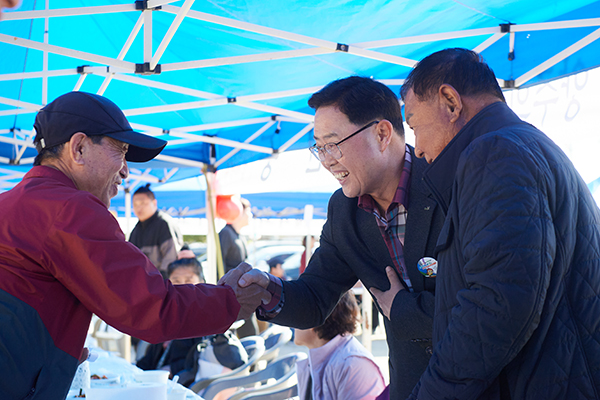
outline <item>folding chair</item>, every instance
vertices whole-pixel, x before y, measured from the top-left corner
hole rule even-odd
[[[233,377],[248,374],[250,368],[258,361],[265,351],[264,339],[259,336],[249,336],[240,340],[240,341],[246,350],[248,355],[248,361],[241,366],[231,371],[225,373],[203,378],[190,385],[190,389],[196,393],[198,393],[204,389],[214,381],[214,380],[229,377]]]
[[[306,353],[293,353],[275,360],[264,369],[259,371],[253,372],[245,376],[225,378],[217,379],[210,384],[203,393],[202,396],[205,400],[212,400],[217,394],[223,390],[231,388],[240,388],[228,400],[237,400],[246,396],[252,393],[260,393],[290,386],[290,379],[296,377],[296,362],[307,358]]]
[[[298,388],[297,384],[292,386],[284,389],[280,389],[261,393],[257,394],[251,394],[240,399],[241,400],[285,400],[294,398],[298,398]]]
[[[265,339],[265,352],[259,361],[265,361],[269,363],[278,357],[280,348],[291,340],[293,335],[293,332],[291,328],[277,325],[272,325],[259,335]]]

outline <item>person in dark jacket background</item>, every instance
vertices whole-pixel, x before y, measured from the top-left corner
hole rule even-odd
[[[463,49],[446,49],[424,58],[410,74],[402,88],[406,119],[416,136],[415,153],[431,163],[423,177],[447,216],[437,244],[439,265],[433,333],[434,351],[428,366],[410,398],[426,399],[596,399],[600,393],[600,213],[587,187],[566,155],[543,133],[518,118],[508,107],[492,71],[477,53]]]
[[[177,260],[179,251],[183,244],[183,237],[177,225],[170,215],[159,210],[156,198],[153,192],[149,189],[150,183],[137,189],[134,194],[132,200],[134,213],[138,217],[139,221],[130,234],[129,241],[141,250],[159,270],[164,277],[167,277],[167,269],[170,263]]]

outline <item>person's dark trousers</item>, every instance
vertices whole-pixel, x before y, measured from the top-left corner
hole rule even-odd
[[[259,331],[256,316],[252,315],[249,319],[246,319],[244,325],[237,329],[236,333],[239,338],[243,338],[249,336],[258,335]]]

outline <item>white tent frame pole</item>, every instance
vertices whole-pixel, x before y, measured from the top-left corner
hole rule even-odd
[[[178,169],[180,168],[176,167],[171,169],[170,170],[166,168],[163,169],[164,174],[162,180],[161,178],[161,182],[167,182],[174,174],[180,170]]]
[[[227,98],[224,97],[220,99],[206,100],[194,101],[186,103],[169,104],[157,106],[152,106],[123,110],[124,114],[129,117],[130,116],[154,114],[175,111],[190,110],[228,104]]]
[[[197,97],[207,99],[215,99],[222,98],[222,96],[211,93],[193,89],[186,88],[181,86],[154,81],[136,76],[127,75],[116,73],[114,79],[130,83],[164,90],[173,92]]]
[[[126,82],[173,92],[197,97],[205,99],[222,99],[225,97],[212,93],[191,89],[176,85],[163,83],[150,80],[139,77],[116,73],[114,79]],[[246,101],[264,100],[290,97],[300,95],[310,94],[319,90],[324,86],[316,86],[312,87],[302,88],[276,92],[271,92],[237,97],[237,100]]]
[[[304,124],[306,123],[306,121],[288,117],[286,116],[276,115],[275,118],[278,121],[284,122],[288,122]]]
[[[218,123],[211,123],[189,126],[178,128],[180,130],[187,132],[202,131],[232,127],[251,125],[262,123],[265,123],[272,119],[271,117],[261,117],[257,118],[238,120],[224,122]]]
[[[277,122],[272,120],[271,120],[259,129],[253,134],[244,141],[244,143],[249,143],[261,135]],[[215,168],[217,168],[226,161],[241,150],[240,148],[235,148],[228,153],[216,162],[214,164]]]
[[[321,47],[333,50],[337,49],[337,43],[329,41],[292,33],[272,28],[270,28],[254,24],[214,15],[193,10],[188,11],[188,17],[195,19],[213,23],[255,33],[263,34],[267,36],[284,39],[317,47]],[[178,7],[170,6],[164,6],[163,11],[176,14],[178,11]]]
[[[384,62],[405,66],[412,68],[417,64],[417,60],[413,60],[403,57],[396,56],[378,52],[371,50],[365,49],[351,44],[348,48],[348,53],[365,58],[371,59]]]
[[[103,65],[107,65],[123,69],[133,73],[135,71],[135,67],[134,63],[128,62],[94,54],[48,44],[40,43],[32,40],[20,38],[4,34],[0,34],[0,42],[42,51],[47,51],[54,54],[57,54],[82,60],[98,63]]]
[[[496,33],[481,43],[472,50],[476,52],[479,53],[488,48],[499,40],[507,34],[505,33]]]
[[[154,8],[178,1],[179,0],[148,0],[147,5],[148,8]]]
[[[48,51],[43,51],[43,68],[44,75],[42,79],[42,104],[45,106],[48,102],[48,78],[47,74],[48,70]],[[49,44],[49,18],[47,15],[44,19],[44,23],[45,27],[43,38],[45,46]],[[45,0],[45,11],[48,11],[50,9],[49,4],[49,0]]]
[[[165,155],[160,154],[154,159],[158,160],[165,161],[185,166],[201,168],[205,166],[205,164],[201,162],[182,158]]]
[[[129,240],[129,237],[132,230],[131,226],[132,212],[132,195],[131,190],[127,189],[124,196],[125,198],[125,221],[126,239]]]
[[[285,143],[278,149],[278,152],[281,153],[287,150],[287,149],[313,129],[314,125],[314,123],[310,123]]]
[[[151,168],[147,168],[143,171],[133,168],[130,170],[130,174],[127,180],[127,188],[133,188],[137,186],[141,182],[146,182],[157,183],[159,179],[150,174],[152,170]],[[132,178],[136,178],[133,180],[132,182]],[[140,171],[138,172],[135,171]]]
[[[371,48],[391,47],[419,43],[434,42],[442,40],[451,39],[470,37],[474,36],[491,35],[500,31],[500,27],[492,27],[490,28],[483,28],[432,34],[398,38],[394,38],[350,44],[350,46],[360,46],[358,47],[373,49]]]
[[[248,101],[265,100],[282,98],[295,96],[302,95],[311,94],[323,88],[322,84],[321,86],[316,86],[297,89],[283,91],[273,92],[251,95],[246,95],[237,97],[237,100],[242,101]]]
[[[404,84],[405,79],[378,79],[380,80],[375,80],[387,86],[400,86]]]
[[[16,100],[3,97],[0,97],[0,103],[16,107],[19,107],[34,111],[35,112],[39,111],[42,107],[43,106],[31,103],[28,103],[20,100]]]
[[[22,136],[26,136],[31,137],[34,135],[34,131],[32,130],[18,129]],[[10,129],[0,129],[0,134],[7,134],[12,132],[14,130]]]
[[[23,79],[42,78],[45,76],[49,77],[66,76],[75,75],[77,70],[71,69],[64,69],[62,70],[45,71],[29,72],[14,73],[4,74],[0,74],[0,81],[19,80]]]
[[[334,50],[316,47],[307,49],[291,50],[255,54],[240,56],[236,56],[216,58],[162,64],[162,71],[173,71],[189,69],[202,68],[231,65],[254,62],[267,61],[312,56],[317,55],[334,53]]]
[[[143,25],[144,19],[144,14],[140,12],[140,15],[128,37],[119,54],[117,57],[118,60],[123,60],[125,56],[129,50],[133,42],[137,36]],[[105,91],[115,75],[115,73],[111,73],[105,77],[105,78],[97,92],[98,95],[103,95]]]
[[[14,162],[18,164],[20,163],[21,158],[28,146],[24,145],[20,147],[18,146],[16,146],[17,150]]]
[[[581,49],[600,38],[600,29],[598,29],[586,36],[557,54],[521,76],[515,80],[515,87],[519,87],[534,77],[540,74]]]
[[[231,27],[247,31],[266,35],[271,37],[283,39],[327,49],[331,52],[337,51],[338,43],[310,37],[280,30],[217,16],[192,10],[188,12],[189,17],[217,24]],[[362,48],[356,45],[350,45],[347,52],[362,57],[411,67],[416,64],[416,61],[400,57],[372,51]],[[271,53],[265,58],[261,58],[261,55],[247,56],[249,61],[256,61],[273,59],[278,53]],[[167,12],[175,13],[178,7],[166,6],[162,9]],[[296,52],[288,52],[277,58],[285,58],[285,55],[301,56]],[[236,61],[241,61],[242,58],[237,58]],[[219,65],[227,65],[225,64],[216,64]]]
[[[153,10],[145,10],[142,12],[144,19],[144,30],[143,53],[143,58],[144,62],[150,62],[152,58],[152,16]]]
[[[236,101],[231,104],[225,96],[218,99],[196,101],[190,102],[156,106],[145,107],[123,110],[124,114],[127,116],[131,116],[153,114],[165,112],[189,110],[224,105],[232,105],[261,111],[273,114],[277,114],[289,116],[299,120],[310,121],[314,119],[313,115],[298,112],[281,108],[252,102],[240,101]]]
[[[129,176],[131,179],[135,179],[136,185],[138,182],[142,182],[159,183],[161,182],[159,178],[155,177],[152,175],[144,173],[145,174],[140,175],[132,172]]]
[[[150,168],[144,170],[141,174],[134,171],[137,171],[137,169],[130,170],[129,179],[129,186],[132,187],[136,186],[139,182],[161,183],[165,183],[179,170],[178,166],[170,169],[166,168],[163,169],[163,177],[161,178],[151,175],[152,169]],[[134,182],[130,182],[132,178],[136,178]]]
[[[97,6],[74,8],[53,9],[30,11],[19,11],[3,14],[2,19],[3,21],[14,20],[26,20],[43,18],[87,15],[91,15],[137,11],[134,2],[128,4],[116,5]]]
[[[565,21],[547,22],[527,24],[523,24],[511,25],[511,32],[525,32],[547,30],[553,30],[575,28],[587,27],[600,26],[600,18],[589,18],[591,19],[569,20]]]
[[[0,163],[6,164],[10,164],[10,159],[5,157],[0,157]]]
[[[19,109],[15,110],[8,110],[0,111],[0,116],[12,116],[16,115],[29,114],[37,112],[37,111],[22,109]]]
[[[170,42],[193,4],[195,0],[186,0],[179,10],[176,16],[162,40],[156,51],[150,61],[150,70],[154,70],[159,61]]]
[[[21,166],[22,165],[27,164],[33,164],[35,157],[30,157],[26,158],[22,158],[20,161]]]
[[[184,133],[177,130],[170,130],[171,135],[189,139],[190,142],[202,142],[216,144],[234,148],[238,148],[255,152],[269,154],[273,154],[274,150],[270,148],[262,146],[254,145],[248,143],[244,143],[228,139],[218,137],[214,136],[207,136]]]
[[[7,174],[4,176],[0,177],[1,180],[20,179],[24,177],[26,173],[20,172],[16,172],[12,170],[1,168],[0,169],[0,173]]]
[[[8,137],[0,136],[0,142],[16,145],[14,146],[21,146],[26,147],[35,148],[32,141],[25,140],[16,138],[14,137],[12,138]]]
[[[73,91],[79,91],[85,80],[87,76],[87,74],[83,73],[82,75],[81,73],[73,89]]]
[[[239,101],[239,100],[232,104],[247,108],[252,109],[269,113],[273,114],[277,114],[289,116],[295,118],[299,120],[303,120],[307,122],[312,122],[314,119],[314,115],[308,114],[303,113],[272,106],[251,102]]]

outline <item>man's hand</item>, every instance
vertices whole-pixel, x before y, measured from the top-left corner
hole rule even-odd
[[[270,283],[270,279],[267,273],[257,269],[253,269],[247,272],[240,278],[239,283],[240,286],[245,287],[252,284],[256,284],[266,289]]]
[[[250,317],[261,303],[268,304],[271,299],[271,294],[263,287],[254,283],[248,283],[242,287],[238,283],[242,275],[252,270],[252,267],[248,264],[243,262],[236,268],[230,271],[219,280],[218,285],[228,285],[234,290],[236,297],[241,306],[240,310],[238,314],[238,319],[246,319]]]
[[[398,275],[392,267],[388,266],[386,269],[386,273],[390,282],[390,289],[384,292],[380,290],[375,288],[371,288],[370,291],[377,301],[384,315],[389,319],[392,305],[395,298],[398,292],[405,289],[399,279]]]

